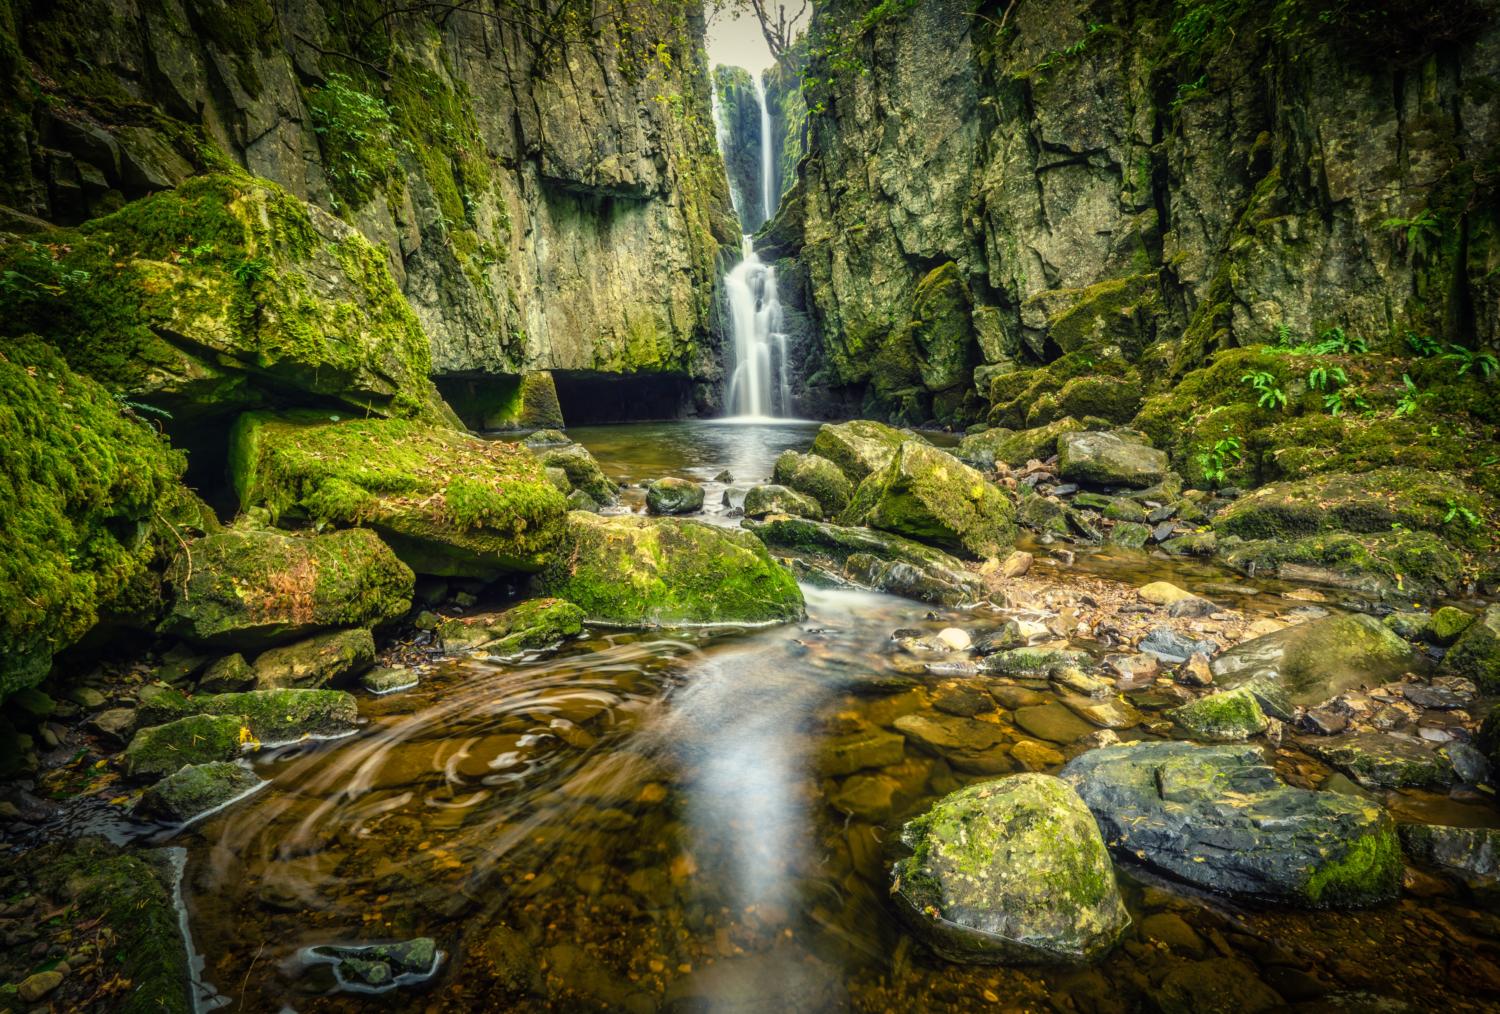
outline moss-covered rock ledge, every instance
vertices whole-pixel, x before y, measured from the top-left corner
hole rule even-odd
[[[531,453],[518,445],[478,439],[458,431],[407,420],[343,420],[328,414],[304,413],[284,418],[248,412],[236,423],[231,440],[231,474],[243,507],[265,506],[277,518],[346,525],[367,525],[377,530],[403,560],[418,573],[491,579],[509,572],[535,572],[547,564],[563,539],[566,501]]]

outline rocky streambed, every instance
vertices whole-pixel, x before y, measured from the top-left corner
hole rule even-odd
[[[925,438],[876,425],[611,427],[443,450],[401,433],[403,485],[327,464],[379,436],[247,422],[240,522],[193,542],[174,566],[164,639],[21,699],[34,710],[34,770],[6,788],[5,1003],[113,1010],[134,1003],[310,1010],[364,1010],[375,993],[396,1010],[1159,1009],[1169,1011],[1488,1008],[1500,997],[1500,921],[1493,916],[1500,824],[1491,786],[1500,722],[1492,718],[1500,610],[1483,602],[1381,601],[1378,589],[1257,579],[1205,543],[1265,501],[1184,488],[1138,434],[1007,434]],[[496,468],[507,512],[465,511],[463,482],[482,484]]]

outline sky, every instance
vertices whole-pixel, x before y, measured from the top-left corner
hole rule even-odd
[[[713,17],[708,29],[708,51],[711,64],[720,64],[743,67],[757,74],[771,66],[773,60],[754,15],[748,11],[736,17],[722,11]]]

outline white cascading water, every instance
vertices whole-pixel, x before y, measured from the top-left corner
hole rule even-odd
[[[782,329],[782,310],[778,299],[775,268],[763,263],[753,249],[752,239],[747,233],[742,240],[742,260],[725,276],[724,285],[729,303],[734,359],[727,402],[731,415],[744,418],[784,417],[791,411],[786,373],[786,336]],[[755,81],[761,116],[761,184],[764,221],[769,221],[776,209],[776,196],[772,173],[772,146],[770,117],[762,81],[758,76]],[[719,135],[722,152],[728,137],[722,128]],[[741,200],[735,200],[736,210],[745,222]]]

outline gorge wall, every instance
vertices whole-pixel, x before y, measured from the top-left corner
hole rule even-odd
[[[1441,9],[1424,4],[1148,2],[864,3],[830,0],[815,12],[805,90],[810,106],[807,154],[795,187],[756,245],[779,262],[785,303],[799,302],[810,318],[809,404],[864,411],[906,422],[1033,424],[1073,413],[1130,421],[1145,395],[1207,362],[1212,352],[1284,338],[1310,340],[1336,326],[1348,334],[1397,341],[1408,331],[1473,348],[1500,339],[1500,240],[1495,187],[1500,169],[1500,35],[1491,9],[1477,4]],[[1059,389],[1084,374],[1116,380],[1088,404],[1056,405]]]
[[[694,4],[627,4],[627,15],[570,37],[567,24],[524,27],[497,5],[463,10],[372,2],[173,0],[73,0],[52,4],[4,3],[4,205],[49,222],[77,224],[206,170],[241,167],[354,227],[379,249],[427,340],[431,374],[440,378],[568,370],[563,376],[659,375],[681,382],[652,388],[677,392],[666,413],[711,409],[722,368],[710,322],[720,246],[739,242],[715,148],[701,11]],[[16,215],[10,228],[30,228]]]

